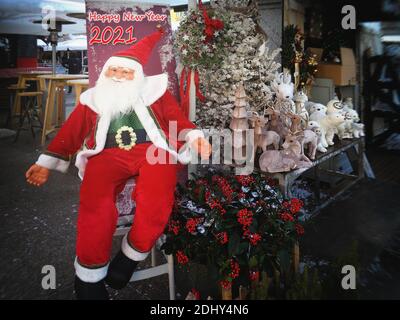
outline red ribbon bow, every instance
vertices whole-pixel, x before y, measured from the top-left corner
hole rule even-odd
[[[206,9],[203,5],[201,0],[199,0],[199,9],[203,11],[203,15],[205,24],[206,26],[204,30],[204,34],[206,35],[206,42],[210,41],[213,37],[216,30],[220,30],[224,28],[224,22],[218,19],[211,19],[208,15],[208,13]]]

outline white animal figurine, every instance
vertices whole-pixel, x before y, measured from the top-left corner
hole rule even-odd
[[[319,127],[315,127],[311,130],[315,132],[318,138],[317,147],[317,151],[321,152],[322,153],[326,153],[327,151],[327,149],[323,146],[322,145],[321,139],[322,135],[322,129],[319,125]]]
[[[316,103],[311,101],[306,101],[305,103],[305,107],[308,113],[311,114],[310,109],[311,111],[312,106]]]
[[[323,147],[321,142],[322,130],[320,124],[316,121],[309,121],[307,127],[308,130],[310,130],[314,131],[317,135],[318,136],[317,151],[323,153],[327,152],[327,150],[324,146]]]
[[[327,109],[328,108],[324,105],[320,103],[313,103],[312,107],[311,105],[309,109],[309,114],[311,115],[313,113],[317,111],[320,112],[322,111],[326,113]]]
[[[325,117],[327,113],[327,107],[321,104],[317,103],[310,108],[310,113],[309,120],[312,121],[318,121]]]
[[[294,96],[294,100],[296,108],[296,114],[298,114],[302,119],[302,125],[304,129],[309,119],[309,114],[305,107],[305,103],[309,100],[307,96],[304,92],[303,90],[298,90]]]
[[[304,137],[302,141],[301,140],[302,150],[302,154],[306,154],[304,152],[305,146],[308,150],[308,158],[314,161],[318,145],[318,141],[319,139],[318,135],[315,131],[308,129],[307,129],[303,131]],[[320,128],[316,128],[319,129],[320,131]]]
[[[290,106],[288,111],[295,112],[296,108],[294,103],[292,99],[294,94],[294,85],[291,81],[291,76],[289,72],[285,72],[281,73],[276,73],[274,79],[271,84],[271,87],[274,92],[276,96],[278,106],[279,105],[284,104]]]
[[[338,126],[345,122],[345,118],[343,114],[342,114],[338,112],[336,113],[328,114],[323,118],[319,121],[322,130],[321,139],[321,143],[324,148],[326,148],[329,146],[334,144],[333,140],[334,136],[337,131]]]
[[[364,129],[364,124],[360,123],[352,123],[352,134],[354,138],[358,138],[363,137],[365,136]]]
[[[316,121],[309,121],[306,128],[307,129],[311,130],[315,128],[320,128],[320,124]]]
[[[339,139],[349,139],[353,138],[352,129],[352,124],[360,121],[357,111],[350,109],[348,111],[344,113],[345,118],[345,122],[339,126],[338,127],[338,135]]]
[[[327,114],[337,113],[338,112],[342,112],[344,107],[344,103],[343,105],[342,102],[336,98],[334,98],[328,102],[326,108],[327,106]]]

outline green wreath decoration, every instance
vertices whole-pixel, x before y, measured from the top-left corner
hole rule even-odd
[[[222,61],[232,40],[230,38],[227,31],[229,30],[227,15],[219,11],[217,20],[217,11],[213,10],[191,10],[185,18],[181,22],[175,38],[174,47],[178,54],[183,65],[192,69],[199,67],[209,68],[216,65],[218,66]]]

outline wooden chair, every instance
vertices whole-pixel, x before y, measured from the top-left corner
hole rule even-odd
[[[130,282],[152,278],[164,274],[168,274],[169,284],[169,292],[170,300],[175,300],[175,291],[174,268],[174,263],[173,256],[163,254],[166,260],[165,263],[157,265],[156,256],[156,250],[159,249],[163,242],[163,235],[151,250],[151,267],[149,268],[136,271],[131,278]],[[118,236],[125,235],[130,229],[134,216],[135,204],[131,197],[135,184],[134,179],[129,180],[124,189],[117,197],[117,207],[119,214],[117,229],[114,236]]]

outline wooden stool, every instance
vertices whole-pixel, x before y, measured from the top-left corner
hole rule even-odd
[[[15,92],[10,95],[10,99],[9,112],[6,122],[6,126],[8,126],[9,122],[11,122],[11,127],[13,127],[13,121],[12,121],[14,117],[20,116],[20,102],[17,98],[18,94],[25,91],[29,86],[30,85],[24,85],[22,86],[17,83],[9,86],[8,85],[7,89]]]
[[[55,131],[61,126],[65,119],[63,102],[64,96],[64,87],[68,80],[79,79],[84,79],[88,76],[80,74],[75,75],[69,74],[57,74],[55,75],[39,75],[38,78],[46,80],[49,80],[47,96],[46,105],[44,109],[43,131],[42,132],[41,145],[44,146],[46,141],[47,136],[51,133]],[[56,119],[53,119],[53,114],[56,113]]]
[[[67,81],[67,85],[72,86],[75,88],[75,104],[76,106],[79,102],[80,97],[81,93],[87,89],[88,89],[89,85],[89,79],[77,79],[75,80],[71,80]]]
[[[24,104],[21,104],[21,111],[19,125],[15,138],[14,142],[17,141],[21,130],[28,130],[24,126],[25,119],[28,119],[29,128],[31,131],[33,138],[35,138],[34,128],[39,128],[43,129],[40,112],[39,113],[37,105],[40,97],[41,99],[44,92],[38,91],[36,92],[22,92],[17,94],[17,98],[21,100],[21,99],[25,98],[26,100]],[[39,123],[39,125],[34,125],[32,121],[37,120]]]

